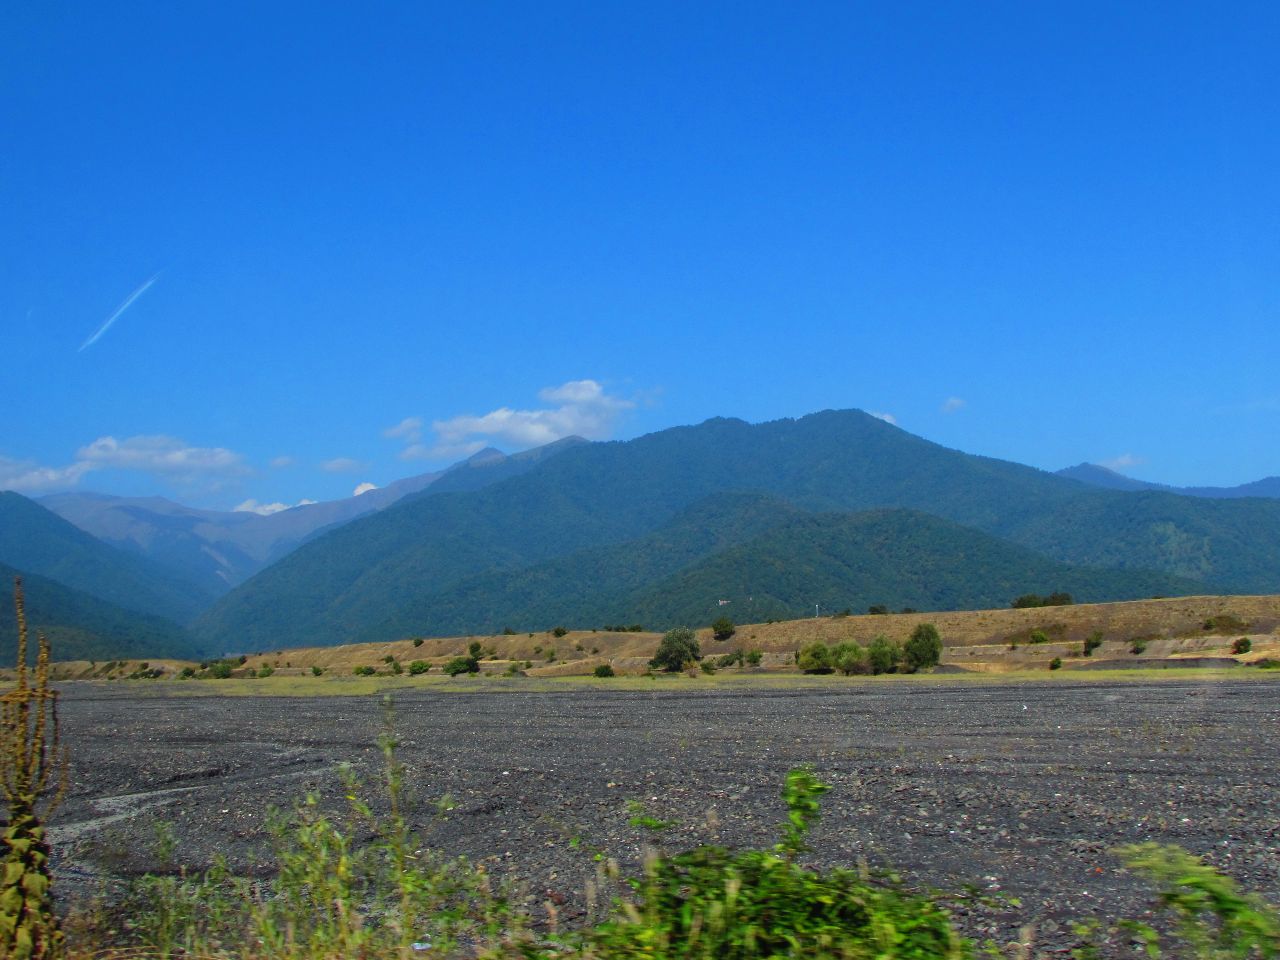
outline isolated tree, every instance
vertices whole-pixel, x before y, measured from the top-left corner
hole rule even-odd
[[[37,635],[37,659],[32,677],[27,662],[28,635],[21,579],[14,578],[14,597],[18,638],[15,687],[0,697],[0,789],[7,806],[7,822],[0,845],[0,957],[39,960],[61,956],[64,942],[53,907],[49,848],[44,821],[58,804],[66,787],[66,756],[60,744],[60,728],[57,713],[57,692],[50,687],[50,647],[42,633]]]
[[[855,642],[847,641],[839,644],[832,650],[832,664],[835,668],[846,676],[869,672],[870,666],[866,650]]]
[[[671,630],[664,634],[656,654],[649,664],[652,669],[661,669],[668,672],[677,672],[685,668],[685,666],[701,659],[700,648],[693,631],[685,626]]]
[[[942,641],[936,627],[930,623],[921,623],[915,628],[903,648],[903,662],[908,671],[912,672],[937,665],[940,660],[942,649]]]
[[[714,637],[718,641],[723,641],[727,640],[733,636],[736,630],[735,624],[726,616],[721,616],[712,623],[711,627]]]

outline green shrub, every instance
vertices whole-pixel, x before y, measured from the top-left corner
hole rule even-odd
[[[324,674],[326,668],[316,665],[312,665],[310,669],[313,676],[318,677]]]
[[[424,641],[422,637],[417,637],[412,640],[412,644],[415,648],[420,647]]]
[[[353,668],[353,673],[358,676],[372,676],[376,674],[376,668],[368,665],[360,665]]]
[[[504,627],[502,633],[506,636],[511,636],[516,635],[517,631],[509,626]]]
[[[706,675],[713,675],[716,673],[717,669],[713,661],[705,659],[699,662],[699,667],[702,673]]]
[[[1247,653],[1251,651],[1252,646],[1250,638],[1246,637],[1240,637],[1232,644],[1232,653],[1237,655]]]
[[[870,665],[866,650],[854,641],[844,641],[832,649],[832,662],[835,669],[847,676],[855,674],[864,674],[870,672]]]
[[[816,641],[802,648],[797,658],[797,664],[803,673],[810,674],[829,674],[833,672],[832,656],[829,648],[822,641]]]
[[[389,665],[394,662],[394,656],[389,654],[383,657],[382,660],[383,663]]]
[[[274,667],[267,665],[262,666],[257,673],[258,678],[266,678],[272,676],[274,672]]]
[[[887,615],[889,612],[887,605],[879,604],[868,606],[868,615]]]
[[[755,668],[760,666],[763,658],[763,650],[755,649],[747,652],[745,656],[746,664],[751,667]]]
[[[724,641],[730,639],[736,631],[735,623],[726,616],[721,616],[712,623],[711,627],[715,640],[720,641]]]
[[[1147,648],[1147,641],[1143,638],[1134,638],[1131,643],[1130,648],[1130,652],[1135,655],[1141,655]]]
[[[214,679],[225,679],[230,677],[233,669],[232,662],[225,660],[219,660],[211,663],[208,669],[208,675]]]
[[[1062,668],[1062,659],[1059,657],[1055,657],[1050,661],[1049,666],[1049,670],[1056,670]]]
[[[430,669],[431,665],[427,662],[422,660],[413,660],[409,666],[409,672],[411,676],[416,676],[427,673]]]
[[[908,673],[936,666],[940,661],[943,645],[937,628],[932,623],[923,623],[916,626],[903,648],[902,659]]]
[[[868,662],[872,673],[877,675],[895,671],[901,659],[901,651],[898,646],[883,635],[878,635],[872,640],[867,649]]]
[[[1027,642],[1030,644],[1041,644],[1049,642],[1049,637],[1043,630],[1037,629],[1033,629],[1029,634]]]
[[[1092,655],[1093,651],[1102,645],[1103,641],[1103,633],[1099,630],[1095,630],[1086,637],[1083,643],[1083,654],[1087,657]]]
[[[678,672],[688,665],[701,659],[700,648],[693,631],[686,627],[680,627],[671,630],[664,634],[654,658],[649,661],[649,666],[654,669],[661,669],[667,672]]]
[[[443,671],[452,678],[464,673],[469,673],[473,674],[479,672],[479,666],[478,662],[475,658],[471,657],[458,656],[453,658],[444,665]]]
[[[804,835],[818,812],[817,797],[828,788],[804,769],[789,773],[784,794],[789,812],[783,840],[771,851],[731,852],[718,846],[703,846],[682,854],[651,859],[636,889],[638,896],[612,919],[585,933],[585,955],[616,960],[718,958],[729,960],[799,957],[827,960],[878,957],[911,960],[959,960],[969,955],[965,943],[952,929],[946,913],[926,898],[914,896],[890,885],[871,883],[856,871],[836,869],[824,873],[795,864],[795,855],[804,848]]]
[[[610,678],[615,676],[615,672],[613,668],[610,664],[598,664],[594,670],[594,676],[598,678]]]
[[[397,661],[393,659],[390,664],[392,675],[399,675],[403,674],[404,670],[403,666]]]
[[[561,638],[567,635],[568,629],[563,626],[557,626],[552,631],[553,636],[557,638]]]

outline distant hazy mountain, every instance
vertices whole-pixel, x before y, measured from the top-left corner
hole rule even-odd
[[[964,454],[938,446],[859,411],[830,411],[801,418],[754,425],[726,418],[663,431],[630,441],[577,445],[519,475],[482,489],[417,496],[320,536],[232,591],[201,618],[196,630],[211,643],[256,649],[291,642],[330,643],[441,631],[446,602],[478,578],[509,576],[600,548],[617,547],[656,533],[704,497],[721,493],[761,493],[802,511],[847,513],[882,508],[904,508],[925,512],[1015,543],[1064,564],[1162,573],[1233,592],[1280,591],[1280,502],[1265,500],[1210,501],[1149,491],[1132,494],[1097,489],[1022,465]],[[483,591],[471,591],[477,603],[463,615],[471,625],[499,621],[507,611],[483,602]],[[572,590],[604,592],[581,575]]]
[[[105,544],[39,504],[14,492],[0,492],[0,563],[56,581],[65,586],[91,595],[125,609],[186,623],[213,600],[215,594],[173,577],[159,564]]]
[[[1280,477],[1269,477],[1232,487],[1177,487],[1137,480],[1095,464],[1084,463],[1057,471],[1058,475],[1100,488],[1130,491],[1147,490],[1162,491],[1181,495],[1212,499],[1229,499],[1253,497],[1280,498]]]
[[[22,576],[30,645],[29,656],[34,660],[37,631],[49,637],[54,660],[103,660],[131,657],[192,657],[196,652],[188,634],[174,622],[125,609],[47,578],[20,571],[0,563],[0,644],[5,652],[4,665],[11,665],[17,636],[15,610],[12,601],[14,576]]]
[[[514,476],[555,454],[585,440],[571,438],[510,457],[491,447],[443,471],[409,477],[357,496],[295,507],[268,515],[195,509],[158,497],[132,498],[80,492],[49,495],[38,503],[106,543],[157,562],[208,596],[208,603],[322,532],[385,508],[406,497],[423,492],[447,477],[454,489],[473,489]]]

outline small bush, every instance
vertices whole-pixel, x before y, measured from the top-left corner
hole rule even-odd
[[[1043,630],[1037,629],[1031,631],[1028,637],[1028,644],[1041,644],[1049,642],[1049,638]]]
[[[1102,645],[1103,641],[1103,634],[1101,630],[1096,630],[1085,638],[1083,645],[1083,655],[1087,657],[1092,655],[1093,651]]]
[[[1238,655],[1250,652],[1252,648],[1251,640],[1247,637],[1240,637],[1232,644],[1232,653]]]
[[[703,659],[699,664],[702,673],[708,675],[714,675],[717,669],[714,663],[708,659]]]
[[[512,636],[516,634],[515,630],[509,626],[504,627],[502,633],[507,636]]]
[[[420,647],[424,642],[423,638],[418,637],[413,639],[412,644],[415,648]]]
[[[1132,640],[1130,647],[1130,652],[1134,655],[1139,655],[1145,652],[1147,648],[1147,641],[1142,638],[1136,638]]]
[[[395,659],[393,655],[387,655],[382,658],[382,662],[389,665],[389,664],[393,663]]]
[[[274,667],[265,664],[257,673],[258,678],[266,678],[272,676],[274,672]]]
[[[745,659],[748,666],[755,668],[760,666],[763,658],[763,651],[756,649],[747,652]]]
[[[376,674],[376,668],[369,665],[362,665],[354,667],[353,671],[354,675],[361,676],[372,676]]]
[[[421,660],[413,660],[409,666],[409,672],[411,676],[417,676],[429,672],[431,666],[428,662]]]
[[[397,661],[393,659],[390,664],[392,675],[401,675],[404,671],[403,666]]]
[[[903,664],[909,673],[935,666],[939,663],[943,647],[942,640],[936,627],[929,623],[922,623],[915,628],[903,648]]]
[[[598,678],[610,678],[615,676],[615,672],[613,668],[610,664],[600,664],[595,667],[594,672],[594,676]]]
[[[1062,668],[1062,659],[1059,657],[1055,657],[1050,661],[1049,666],[1049,670],[1056,670]]]
[[[879,635],[872,640],[867,649],[868,660],[872,673],[876,675],[895,671],[901,659],[901,651],[898,646],[883,635]]]
[[[868,606],[868,615],[887,615],[889,612],[887,605],[879,604]]]
[[[863,674],[870,672],[870,665],[866,650],[855,642],[847,641],[839,644],[832,650],[832,658],[833,666],[844,675]]]
[[[464,673],[479,673],[479,663],[475,658],[469,657],[459,656],[453,658],[444,665],[443,671],[452,678]]]
[[[325,668],[317,665],[313,665],[310,669],[313,676],[318,677],[325,673]]]
[[[550,632],[557,638],[561,638],[567,635],[568,629],[563,626],[557,626]]]
[[[732,620],[726,616],[721,616],[712,623],[711,627],[715,640],[720,641],[724,641],[729,639],[734,635],[736,628]]]

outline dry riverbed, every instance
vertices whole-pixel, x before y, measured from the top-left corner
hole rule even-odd
[[[927,683],[823,682],[757,687],[672,678],[637,686],[473,683],[465,692],[425,689],[396,692],[395,726],[414,795],[411,817],[436,846],[521,878],[537,902],[560,903],[561,920],[572,922],[599,850],[635,870],[646,842],[676,849],[707,841],[740,846],[772,844],[783,811],[778,792],[787,769],[809,762],[832,787],[813,838],[816,863],[895,867],[910,884],[956,890],[968,885],[1021,900],[1018,909],[973,901],[957,906],[957,921],[968,934],[1005,943],[1017,937],[1019,924],[1035,920],[1037,953],[1063,949],[1072,942],[1070,919],[1144,915],[1151,891],[1121,870],[1109,848],[1146,839],[1183,844],[1271,899],[1280,900],[1280,682],[1184,678],[1157,681],[985,682],[936,678]],[[271,861],[263,823],[269,806],[288,807],[310,789],[341,805],[336,765],[352,762],[375,793],[381,762],[375,744],[384,714],[377,696],[184,696],[178,684],[66,684],[61,715],[72,758],[71,790],[54,821],[59,894],[75,903],[119,889],[119,879],[163,866],[154,859],[156,823],[172,824],[178,861],[198,868],[221,850],[242,870],[268,872]],[[657,835],[630,823],[629,800],[676,826]],[[457,804],[445,818],[436,817],[436,801],[447,793]]]

